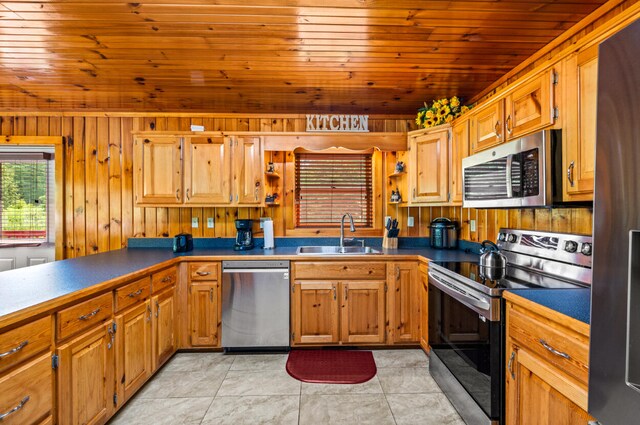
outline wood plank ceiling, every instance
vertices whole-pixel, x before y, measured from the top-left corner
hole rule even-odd
[[[131,111],[275,113],[327,112],[412,115],[424,100],[455,95],[470,98],[605,2],[594,0],[505,0],[501,1],[383,0],[160,0],[127,3],[119,0],[0,1],[0,110],[80,111]]]

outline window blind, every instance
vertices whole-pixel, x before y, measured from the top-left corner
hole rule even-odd
[[[0,155],[0,240],[47,240],[47,206],[49,175],[48,161],[44,159],[42,153],[38,156],[28,154]],[[37,159],[30,159],[35,156]]]
[[[363,227],[373,227],[372,174],[372,154],[341,154],[297,153],[295,158],[296,210],[296,227],[338,227],[343,213],[352,213],[356,225]]]

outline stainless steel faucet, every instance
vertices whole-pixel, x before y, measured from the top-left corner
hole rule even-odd
[[[342,217],[341,221],[340,230],[340,239],[339,244],[340,248],[344,248],[344,244],[345,240],[344,235],[344,223],[345,217],[349,216],[350,222],[350,229],[351,233],[356,231],[353,218],[351,214],[349,213],[345,213]],[[348,241],[351,242],[353,241],[353,238],[349,238]]]

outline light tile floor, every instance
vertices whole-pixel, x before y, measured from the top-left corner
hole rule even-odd
[[[285,370],[287,354],[238,355],[225,355],[221,353],[178,353],[168,362],[111,421],[110,425],[245,424],[290,424],[313,425],[332,424],[465,425],[429,374],[427,356],[420,350],[373,350],[378,371],[377,375],[366,383],[354,385],[339,385],[302,383],[290,377]]]

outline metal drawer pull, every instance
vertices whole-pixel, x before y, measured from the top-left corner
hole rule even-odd
[[[147,305],[147,311],[149,315],[147,319],[147,322],[150,322],[152,318],[152,311],[150,305]]]
[[[160,310],[160,306],[158,301],[156,299],[155,305],[156,303],[156,312],[155,317],[158,318],[159,316]]]
[[[199,276],[207,276],[211,274],[211,272],[208,272],[198,271],[195,273]]]
[[[546,341],[540,338],[539,342],[542,346],[553,354],[560,357],[564,358],[568,360],[571,358],[569,355],[563,352],[557,350],[552,347],[546,343]]]
[[[28,340],[24,340],[26,341],[21,342],[18,346],[10,350],[3,353],[0,353],[0,359],[20,351],[30,342]]]
[[[173,277],[171,275],[164,277],[161,281],[162,283],[169,282],[173,280]]]
[[[513,363],[515,356],[515,351],[512,351],[508,364],[508,369],[513,380],[514,379],[515,381],[515,375],[513,369]]]
[[[1,414],[0,415],[0,422],[2,421],[8,416],[22,409],[26,403],[30,400],[30,396],[25,396],[20,402],[20,403],[5,413]]]
[[[88,314],[79,316],[78,319],[83,321],[88,320],[95,316],[100,312],[101,308],[100,307]]]
[[[573,170],[575,165],[574,161],[571,161],[568,167],[567,172],[567,178],[569,182],[571,187],[574,187]]]
[[[138,296],[142,293],[142,289],[139,289],[136,291],[128,294],[128,297],[133,298]]]

